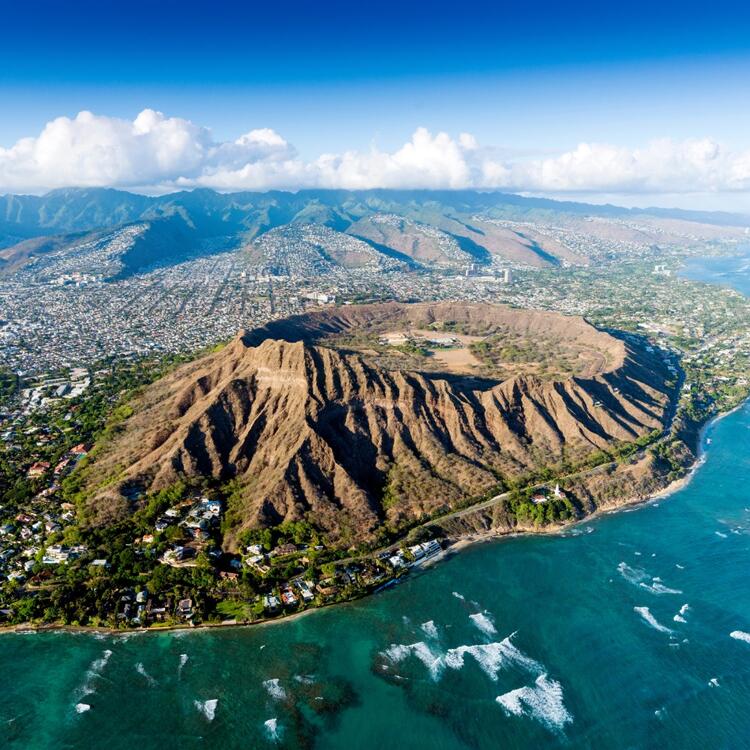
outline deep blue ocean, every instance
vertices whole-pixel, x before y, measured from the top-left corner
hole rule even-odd
[[[169,748],[319,748],[329,750],[428,748],[435,750],[560,747],[605,749],[648,748],[695,750],[750,747],[750,410],[747,405],[707,429],[704,461],[686,488],[644,506],[601,517],[556,536],[516,538],[478,544],[370,599],[311,613],[295,620],[248,628],[107,637],[61,633],[0,636],[0,747],[27,750],[42,748],[164,749]]]

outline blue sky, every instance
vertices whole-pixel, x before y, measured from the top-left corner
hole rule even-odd
[[[294,159],[300,164],[287,170],[289,184],[323,153],[370,152],[395,155],[420,127],[455,139],[469,132],[495,163],[509,167],[531,161],[539,168],[493,178],[500,187],[546,191],[547,187],[596,194],[609,186],[579,173],[570,179],[546,179],[544,161],[576,152],[579,144],[606,144],[616,149],[644,150],[654,139],[708,139],[721,146],[722,175],[714,174],[718,156],[711,155],[713,174],[685,187],[682,204],[717,191],[734,205],[743,205],[744,153],[750,150],[750,7],[722,0],[700,6],[691,2],[571,3],[420,3],[406,7],[393,3],[280,3],[260,7],[250,3],[134,2],[124,4],[40,2],[10,3],[2,12],[4,30],[0,50],[0,147],[5,147],[5,173],[0,151],[0,191],[60,185],[66,174],[74,181],[98,179],[69,165],[59,174],[28,176],[29,168],[11,148],[22,138],[39,136],[47,123],[61,116],[73,119],[80,110],[132,122],[146,107],[211,130],[212,142],[204,150],[258,129],[273,129],[289,146],[288,152],[273,151],[274,161]],[[126,177],[111,171],[111,183],[138,188],[155,180],[163,186],[200,179],[211,185],[205,171],[218,170],[214,157],[192,171],[144,175],[144,185],[134,167]],[[612,194],[676,196],[680,175],[654,180],[639,173],[611,181]],[[486,153],[471,149],[468,184],[487,184]],[[264,187],[263,177],[230,178],[222,173],[225,186]],[[418,185],[421,172],[398,178]],[[679,162],[681,151],[672,149],[668,158]],[[268,186],[284,185],[277,173]],[[458,187],[462,177],[454,170],[452,179]],[[390,175],[401,166],[382,167]]]

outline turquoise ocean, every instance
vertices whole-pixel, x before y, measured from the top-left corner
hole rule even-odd
[[[375,596],[283,622],[245,628],[115,636],[61,633],[0,635],[0,747],[33,750],[40,748],[154,748],[312,748],[333,749],[430,748],[437,750],[558,747],[607,749],[644,748],[750,748],[750,408],[746,405],[707,428],[704,459],[687,486],[649,504],[592,520],[556,536],[512,538],[475,545]]]

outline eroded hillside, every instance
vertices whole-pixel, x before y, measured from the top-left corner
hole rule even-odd
[[[90,521],[106,524],[134,509],[134,491],[167,487],[183,477],[235,482],[225,544],[231,549],[241,529],[305,518],[324,531],[335,544],[371,539],[383,523],[397,529],[427,514],[462,504],[503,480],[562,460],[575,461],[616,442],[630,441],[663,426],[674,387],[662,357],[633,338],[611,336],[578,318],[485,305],[459,304],[394,304],[336,308],[269,324],[262,329],[240,333],[226,348],[182,367],[149,388],[133,403],[134,413],[112,440],[100,446],[85,473]],[[546,348],[589,353],[582,370],[565,378],[543,377],[518,362],[506,377],[489,378],[480,373],[443,371],[433,362],[425,368],[388,365],[377,352],[332,346],[340,335],[409,329],[460,329],[468,335],[544,338]]]

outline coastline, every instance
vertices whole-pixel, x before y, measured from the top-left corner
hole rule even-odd
[[[458,554],[463,550],[473,545],[525,536],[540,535],[555,536],[606,515],[614,515],[629,509],[636,509],[672,495],[688,486],[699,469],[705,463],[706,451],[706,434],[716,423],[738,411],[750,402],[747,398],[728,411],[715,415],[701,426],[696,436],[696,458],[684,475],[676,479],[660,490],[646,497],[633,497],[613,507],[599,508],[582,518],[541,528],[523,528],[519,530],[507,531],[489,529],[484,532],[475,532],[445,537],[447,545],[441,552],[420,563],[417,570],[425,570]],[[51,624],[36,625],[32,623],[0,626],[0,635],[7,634],[27,635],[45,633],[64,633],[127,638],[139,635],[227,628],[245,628],[289,622],[320,610],[351,603],[378,593],[382,587],[375,591],[365,592],[346,600],[313,606],[301,611],[253,621],[230,621],[175,624],[158,627],[121,629],[97,626],[82,626]],[[391,583],[396,584],[404,579],[395,578]]]

